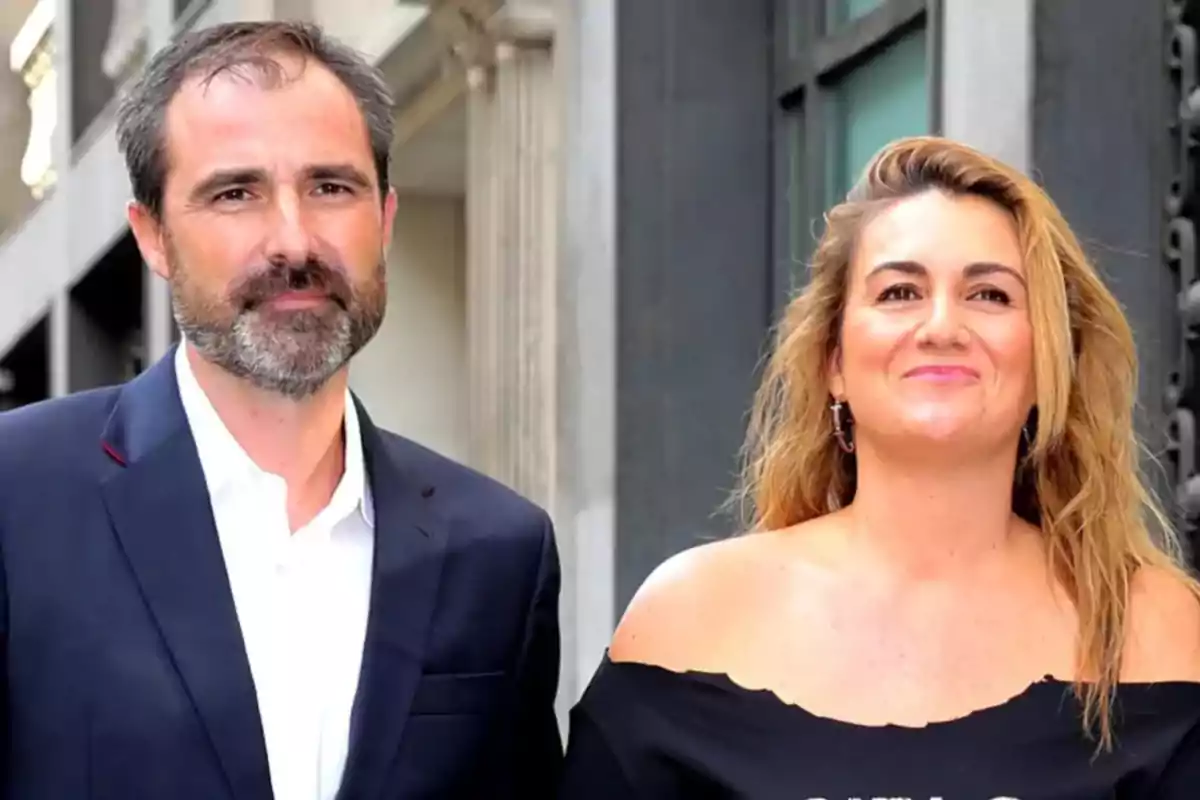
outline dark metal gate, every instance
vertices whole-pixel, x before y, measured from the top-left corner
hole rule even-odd
[[[1179,338],[1177,363],[1170,373],[1164,395],[1170,459],[1178,524],[1187,537],[1194,555],[1197,551],[1197,531],[1200,520],[1200,473],[1197,468],[1197,413],[1200,408],[1200,381],[1197,377],[1200,324],[1200,282],[1198,278],[1196,230],[1200,212],[1197,175],[1197,135],[1200,131],[1200,89],[1198,85],[1197,18],[1200,14],[1200,3],[1184,0],[1166,0],[1166,17],[1168,32],[1166,54],[1169,79],[1168,107],[1174,111],[1169,126],[1171,139],[1168,188],[1165,200],[1166,234],[1163,251],[1165,265],[1175,281],[1177,298],[1175,326]]]

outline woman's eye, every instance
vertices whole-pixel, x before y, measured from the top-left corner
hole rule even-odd
[[[979,290],[972,295],[989,302],[996,302],[1005,305],[1010,304],[1011,299],[1008,293],[993,287],[987,287]]]
[[[918,293],[914,286],[907,284],[900,284],[886,287],[877,299],[878,302],[898,301],[908,301],[918,299]]]

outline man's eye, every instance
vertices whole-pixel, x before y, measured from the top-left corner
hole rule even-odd
[[[350,193],[351,191],[348,187],[341,184],[333,183],[321,183],[317,189],[317,193],[323,195],[333,195]]]
[[[221,202],[230,201],[235,202],[245,200],[249,198],[249,191],[241,187],[236,187],[220,191],[213,199],[217,202]]]

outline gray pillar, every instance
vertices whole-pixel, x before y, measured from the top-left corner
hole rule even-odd
[[[559,335],[557,344],[558,438],[556,522],[564,571],[562,600],[563,648],[560,713],[564,713],[585,688],[610,641],[615,619],[616,393],[617,310],[616,156],[617,148],[616,83],[616,9],[613,0],[566,0],[561,3],[556,45],[557,90],[560,104],[562,176],[557,232]]]
[[[166,282],[143,266],[146,271],[143,283],[143,334],[145,365],[149,366],[163,357],[174,343],[176,332],[172,312],[169,287]]]
[[[68,291],[64,290],[56,294],[49,311],[48,353],[49,363],[49,392],[52,397],[60,397],[72,391],[71,371],[72,363],[71,302]]]
[[[1004,0],[1000,2],[980,2],[976,0],[940,0],[942,62],[940,71],[942,134],[977,148],[1024,172],[1030,168],[1033,50],[1033,0]]]
[[[57,103],[57,116],[54,137],[54,163],[58,181],[55,192],[65,194],[60,200],[68,200],[71,187],[71,163],[74,85],[72,64],[75,54],[69,45],[67,33],[72,30],[74,5],[70,0],[56,0],[54,29],[56,38],[54,57]],[[70,392],[70,304],[69,289],[63,288],[54,297],[50,311],[50,327],[48,336],[50,393],[54,398]],[[52,264],[65,272],[70,262],[69,238],[64,235],[55,253],[47,254],[47,268]],[[58,202],[53,206],[56,216],[54,228],[64,232],[70,231],[69,202]]]

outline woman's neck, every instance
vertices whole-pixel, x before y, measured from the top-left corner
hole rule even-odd
[[[930,458],[917,464],[862,447],[857,451],[857,486],[854,501],[843,513],[848,522],[847,542],[863,565],[900,579],[935,580],[973,573],[975,567],[1010,552],[1016,531],[1027,530],[1015,517],[1012,510],[1012,491],[1015,454],[999,454],[987,460],[969,463],[938,464]]]

